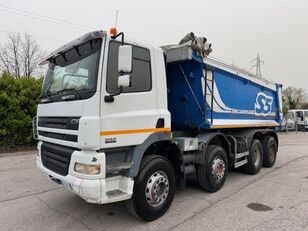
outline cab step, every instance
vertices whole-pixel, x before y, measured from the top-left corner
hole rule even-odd
[[[249,152],[247,151],[242,153],[238,153],[235,155],[235,159],[239,159],[245,156],[248,156],[249,154]]]
[[[249,162],[247,161],[249,160],[245,159],[244,160],[237,162],[234,163],[234,168],[237,168]]]

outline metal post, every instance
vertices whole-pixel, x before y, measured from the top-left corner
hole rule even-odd
[[[214,87],[215,75],[213,70],[212,75],[212,84],[211,99],[211,126],[213,123],[213,109],[214,111],[213,107],[214,95]]]
[[[295,129],[297,135],[298,132],[298,123],[296,119],[295,124]]]

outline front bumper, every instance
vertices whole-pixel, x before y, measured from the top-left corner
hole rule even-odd
[[[105,153],[100,153],[88,151],[74,151],[72,155],[68,173],[66,176],[61,175],[54,172],[46,168],[42,163],[41,158],[40,149],[41,143],[38,146],[38,154],[36,158],[36,164],[39,169],[48,175],[49,179],[55,182],[60,185],[63,185],[71,191],[78,195],[88,202],[93,203],[97,203],[102,204],[125,200],[130,199],[132,195],[133,187],[134,182],[132,178],[124,177],[119,175],[113,177],[105,178],[105,171],[106,167],[105,162]],[[103,170],[100,175],[94,176],[86,175],[78,173],[74,171],[74,166],[76,162],[88,164],[93,158],[95,157],[101,165],[101,169]]]

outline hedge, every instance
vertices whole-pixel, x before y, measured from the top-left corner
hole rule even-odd
[[[32,120],[36,113],[37,106],[41,92],[41,88],[43,80],[42,78],[38,79],[27,77],[17,79],[5,73],[0,74],[0,148],[6,147],[13,148],[22,145],[32,145],[36,143],[32,136]]]

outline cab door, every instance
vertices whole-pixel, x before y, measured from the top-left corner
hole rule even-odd
[[[307,130],[308,127],[308,111],[304,111],[304,125]]]
[[[298,125],[303,125],[304,123],[304,115],[303,111],[296,111],[296,115],[297,119],[296,117]]]
[[[122,93],[114,97],[114,102],[105,102],[105,96],[119,92],[117,81],[119,76],[118,67],[118,51],[121,43],[114,41],[110,41],[108,46],[108,52],[105,59],[105,68],[102,85],[101,112],[101,147],[105,148],[136,145],[142,143],[151,133],[161,130],[157,127],[157,123],[160,116],[159,111],[157,108],[156,95],[155,67],[154,63],[153,54],[149,48],[133,45],[133,54],[131,78],[131,86],[123,89]]]

